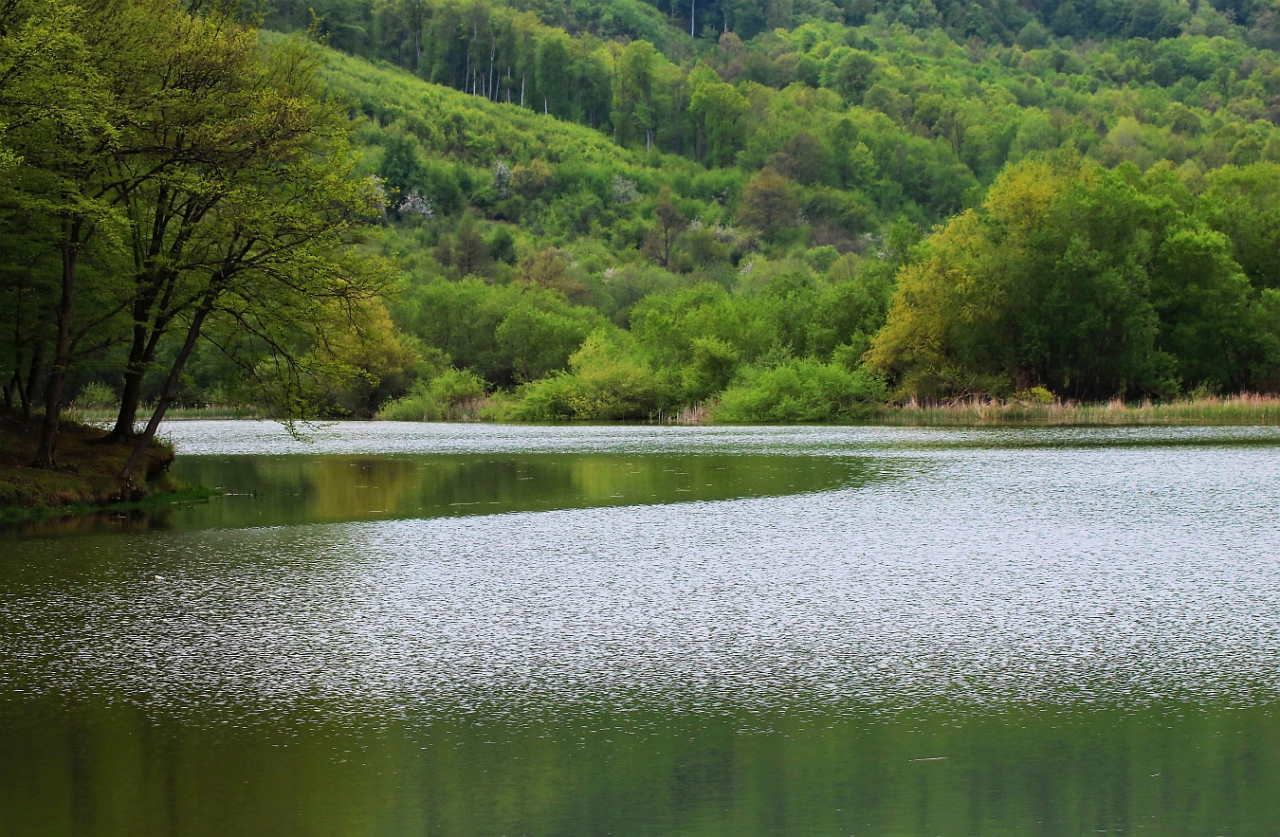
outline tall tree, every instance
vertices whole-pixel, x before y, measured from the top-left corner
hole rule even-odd
[[[95,27],[96,15],[74,3],[17,1],[0,8],[0,164],[10,169],[0,186],[0,205],[6,221],[47,240],[60,268],[50,295],[54,302],[52,367],[45,389],[43,426],[34,464],[45,468],[54,465],[65,381],[76,355],[74,322],[82,256],[97,232],[116,217],[100,186],[105,152],[116,144],[121,113],[112,100],[109,80],[94,60],[103,30]]]
[[[122,475],[130,479],[170,406],[186,363],[198,341],[218,319],[235,323],[241,337],[218,346],[245,370],[246,376],[277,395],[279,411],[288,417],[305,411],[308,388],[307,366],[333,358],[324,350],[334,317],[357,321],[363,302],[384,291],[388,275],[379,259],[357,258],[349,251],[363,227],[381,216],[383,196],[375,182],[354,176],[355,158],[346,139],[347,123],[342,103],[326,96],[317,76],[318,56],[313,46],[296,39],[273,52],[251,77],[240,106],[228,112],[224,126],[237,141],[221,148],[228,160],[219,179],[191,192],[209,203],[202,216],[173,233],[181,242],[182,260],[166,262],[165,270],[147,277],[159,279],[160,290],[145,282],[146,293],[164,298],[167,305],[153,321],[147,345],[156,342],[174,322],[182,322],[177,350],[161,383],[155,408]]]

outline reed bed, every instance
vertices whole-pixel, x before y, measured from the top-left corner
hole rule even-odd
[[[1280,395],[1243,393],[1235,395],[1181,399],[1164,402],[1146,401],[1131,403],[1115,400],[1103,403],[1082,403],[1070,401],[1039,402],[1030,400],[974,398],[941,403],[920,403],[912,401],[899,405],[883,405],[869,422],[875,424],[917,426],[1031,425],[1054,426],[1197,425],[1280,425]]]
[[[977,397],[939,402],[908,401],[901,404],[885,404],[871,408],[862,424],[900,426],[945,426],[1024,425],[1047,426],[1236,425],[1280,425],[1280,395],[1245,393],[1226,396],[1212,396],[1164,401],[1082,403],[1068,400],[1043,401],[1014,398],[1005,400]],[[433,419],[454,422],[501,421],[506,400],[500,396],[489,396],[453,405],[446,414]],[[165,417],[169,420],[268,418],[251,406],[231,405],[172,407]],[[657,424],[712,425],[710,404],[699,403],[655,418]],[[65,416],[71,420],[99,426],[115,420],[115,410],[86,408],[73,404]],[[425,420],[417,415],[410,417],[380,415],[382,419]],[[141,409],[140,416],[149,415],[148,409]]]

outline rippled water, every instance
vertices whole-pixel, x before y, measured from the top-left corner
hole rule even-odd
[[[314,429],[306,442],[288,439],[275,424],[196,422],[170,425],[186,474],[235,494],[143,522],[99,521],[86,531],[9,534],[0,566],[0,745],[0,833],[220,833],[196,812],[233,805],[236,833],[1048,833],[1275,833],[1280,830],[1280,726],[1272,711],[1280,686],[1280,439],[1274,428],[1029,430],[554,428],[344,424]],[[45,793],[13,792],[36,763]],[[93,787],[113,786],[110,805]]]

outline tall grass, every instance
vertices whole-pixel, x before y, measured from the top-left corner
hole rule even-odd
[[[1127,403],[1117,400],[1104,403],[1080,403],[1069,401],[1039,403],[1033,400],[996,401],[977,398],[946,403],[926,404],[911,402],[901,405],[882,405],[870,422],[877,424],[920,426],[957,426],[1022,424],[1056,426],[1191,425],[1261,425],[1280,424],[1280,396],[1249,393],[1235,395],[1180,399],[1166,402]]]
[[[172,406],[166,411],[165,420],[236,419],[263,418],[263,414],[256,408],[250,405],[218,404],[209,404],[196,406]],[[98,426],[116,422],[119,407],[110,406],[85,405],[73,401],[62,414],[69,420]],[[152,415],[153,405],[143,405],[139,407],[138,415],[139,421],[145,422]]]
[[[1071,401],[995,400],[978,398],[936,403],[883,404],[872,408],[861,424],[900,426],[970,426],[1023,425],[1050,426],[1201,425],[1280,425],[1280,395],[1244,393],[1235,395],[1179,399],[1171,401],[1126,403],[1118,400],[1102,403],[1083,403]],[[499,393],[459,400],[442,413],[424,409],[419,403],[388,404],[379,415],[380,419],[419,421],[520,421],[512,412],[509,397]],[[253,406],[227,405],[208,405],[196,407],[173,407],[165,417],[170,420],[263,418]],[[715,403],[700,403],[675,411],[656,414],[654,421],[661,424],[702,425],[718,423],[712,419]],[[73,404],[65,415],[71,420],[100,426],[116,419],[115,409],[86,407]],[[148,416],[150,411],[144,408],[139,415]]]

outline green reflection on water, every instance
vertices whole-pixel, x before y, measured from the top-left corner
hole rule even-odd
[[[229,496],[173,513],[169,519],[173,525],[229,527],[400,518],[421,518],[771,496],[829,490],[865,482],[871,477],[865,462],[855,458],[691,455],[528,454],[522,455],[191,457],[181,462],[177,474],[184,481],[223,489]]]
[[[560,454],[367,455],[189,456],[178,459],[173,475],[184,483],[218,490],[223,493],[205,502],[183,502],[136,511],[0,525],[0,538],[171,529],[230,528],[413,518],[484,515],[516,512],[705,501],[801,494],[863,485],[884,475],[883,459],[875,469],[868,457],[750,455]]]
[[[81,704],[67,716],[28,715],[10,720],[0,767],[0,835],[169,835],[828,834],[922,835],[999,834],[1271,834],[1280,823],[1280,798],[1271,779],[1280,774],[1280,732],[1271,709],[1060,712],[1030,709],[965,720],[948,713],[856,723],[815,717],[767,720],[769,732],[742,732],[743,719],[720,716],[567,716],[554,725],[443,724],[439,726],[293,723],[240,729],[219,717],[157,720],[140,710]]]

